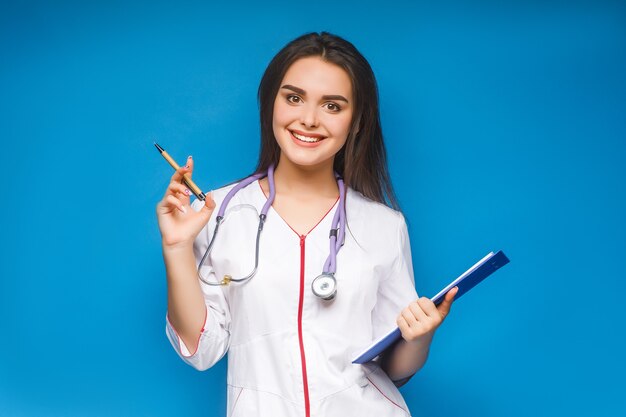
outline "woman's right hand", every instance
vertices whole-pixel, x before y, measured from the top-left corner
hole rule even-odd
[[[157,204],[156,211],[164,249],[173,249],[181,247],[192,247],[194,239],[208,222],[215,207],[215,204],[210,193],[206,195],[205,203],[201,210],[197,212],[190,207],[190,198],[191,192],[183,182],[183,175],[187,174],[190,178],[193,171],[193,160],[190,155],[187,160],[187,166],[181,168],[175,172],[162,200]]]

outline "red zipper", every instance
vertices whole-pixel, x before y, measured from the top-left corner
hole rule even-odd
[[[306,367],[306,361],[303,341],[302,328],[302,319],[304,295],[305,267],[305,240],[307,235],[313,231],[322,221],[339,201],[339,195],[335,202],[322,217],[315,226],[314,226],[304,235],[300,235],[290,224],[283,220],[286,225],[298,236],[300,237],[301,259],[300,272],[300,287],[298,313],[298,330],[299,344],[301,359],[301,365],[303,382],[303,386],[305,406],[305,413],[306,417],[310,417],[310,405],[307,374]],[[260,189],[267,199],[267,195],[261,185],[260,181],[257,181]]]
[[[306,363],[302,331],[302,321],[303,305],[304,291],[305,269],[305,241],[306,235],[301,235],[300,238],[301,259],[300,270],[300,291],[299,296],[298,319],[298,332],[301,361],[305,408],[305,413],[306,417],[310,417],[310,407]]]

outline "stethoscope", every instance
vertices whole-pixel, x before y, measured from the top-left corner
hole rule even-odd
[[[257,272],[259,261],[259,251],[260,237],[269,209],[273,203],[275,196],[274,167],[272,164],[266,173],[257,173],[241,181],[227,193],[218,211],[213,235],[205,252],[198,266],[198,276],[200,280],[208,285],[216,286],[227,285],[233,282],[242,284],[250,280]],[[234,278],[230,275],[225,275],[221,281],[210,281],[204,278],[200,272],[203,263],[211,252],[220,227],[224,220],[227,207],[234,196],[242,189],[265,176],[268,178],[270,193],[259,215],[259,223],[256,237],[255,260],[253,270],[245,276],[240,278]],[[312,292],[318,297],[325,300],[332,300],[336,296],[337,288],[337,283],[335,278],[337,255],[344,242],[345,234],[345,186],[341,177],[336,174],[339,191],[339,203],[333,219],[329,237],[330,243],[329,255],[323,267],[322,273],[312,281]]]

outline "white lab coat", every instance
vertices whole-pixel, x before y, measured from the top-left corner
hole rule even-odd
[[[370,201],[354,190],[348,188],[346,199],[347,225],[345,243],[337,257],[337,297],[331,302],[320,300],[311,292],[311,283],[321,272],[329,253],[329,232],[337,203],[305,237],[300,236],[271,208],[261,238],[259,267],[256,275],[248,283],[217,287],[201,284],[208,312],[196,352],[190,352],[167,319],[166,333],[174,348],[185,362],[199,370],[205,370],[213,365],[228,352],[227,416],[307,417],[312,416],[409,416],[409,411],[398,389],[376,362],[360,365],[351,364],[353,354],[393,327],[401,310],[417,298],[414,286],[409,240],[405,221],[401,214],[381,204]],[[258,216],[243,204],[252,205],[260,212],[267,199],[257,181],[237,193],[230,203],[227,217],[221,227],[209,260],[201,269],[203,276],[218,282],[226,273],[235,278],[247,275],[253,268]],[[204,253],[214,229],[216,208],[209,223],[197,237],[194,247],[197,263]],[[213,196],[218,206],[232,186],[214,191]],[[203,203],[196,201],[193,206],[197,211]]]

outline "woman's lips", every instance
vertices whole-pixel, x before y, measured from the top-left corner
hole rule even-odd
[[[326,138],[326,137],[322,135],[309,133],[305,134],[297,131],[289,130],[293,140],[300,144],[310,146],[317,144]]]

